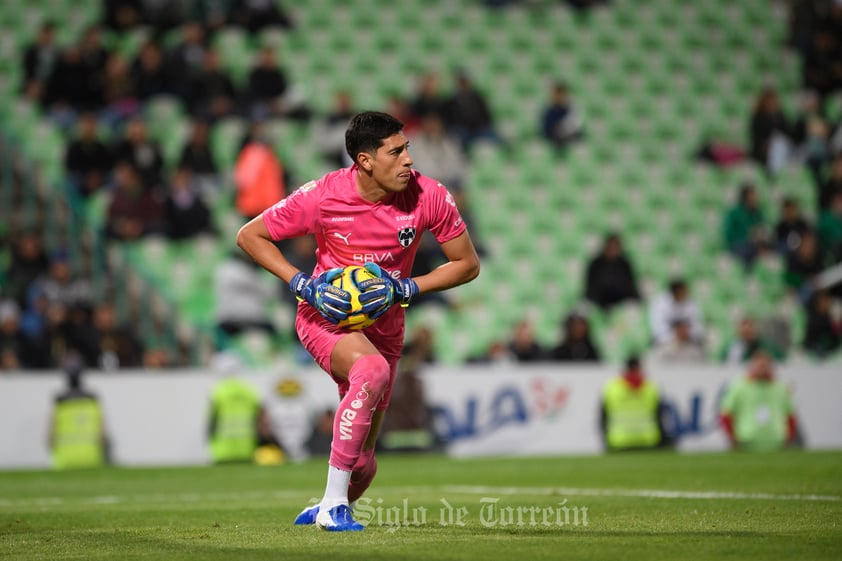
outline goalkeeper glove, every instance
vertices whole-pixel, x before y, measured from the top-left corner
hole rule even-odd
[[[348,317],[351,307],[351,298],[348,292],[332,285],[331,282],[340,276],[343,272],[343,268],[334,268],[324,272],[315,278],[302,272],[296,273],[290,282],[290,289],[299,301],[304,301],[314,308],[328,321],[333,324],[337,324]]]
[[[394,279],[387,272],[382,270],[379,266],[373,263],[366,263],[365,268],[381,279],[388,281],[391,286],[391,291],[386,288],[377,288],[367,297],[372,300],[384,298],[388,301],[388,305],[386,309],[396,303],[406,308],[419,292],[418,284],[410,278],[400,279]],[[360,301],[363,302],[363,295],[360,295]],[[373,283],[375,279],[371,279],[372,284],[381,284],[379,283]],[[385,309],[379,312],[381,314],[385,312]],[[360,283],[362,288],[363,283]]]
[[[383,315],[392,305],[395,299],[393,284],[388,277],[388,273],[385,273],[376,263],[368,262],[363,265],[367,271],[376,277],[361,281],[358,285],[360,292],[358,298],[362,306],[362,312],[372,319],[376,319]]]

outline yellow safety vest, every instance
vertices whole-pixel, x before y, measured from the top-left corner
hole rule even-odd
[[[603,392],[603,397],[606,416],[606,440],[609,447],[615,449],[646,447],[653,447],[657,445],[661,436],[657,421],[659,397],[657,387],[645,380],[636,390],[624,378],[616,378],[607,384]]]
[[[257,417],[260,405],[258,396],[253,388],[245,382],[237,379],[228,379],[220,382],[214,389],[211,400],[212,413],[216,420],[215,428],[210,440],[210,451],[214,462],[251,461],[257,445]]]
[[[81,397],[62,400],[57,402],[54,409],[52,458],[55,469],[65,469],[99,467],[105,463],[105,454],[102,436],[103,432],[102,410],[98,402],[94,397]]]

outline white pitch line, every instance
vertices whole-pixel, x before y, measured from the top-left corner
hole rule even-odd
[[[754,493],[736,492],[662,490],[654,489],[613,489],[554,487],[503,487],[481,486],[446,486],[441,489],[447,492],[470,494],[513,495],[521,494],[530,495],[557,495],[588,496],[682,499],[716,499],[797,501],[840,502],[842,497],[831,495]]]

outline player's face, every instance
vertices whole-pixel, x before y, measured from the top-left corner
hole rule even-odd
[[[385,139],[371,160],[371,173],[374,180],[383,190],[390,192],[399,192],[405,190],[411,177],[410,172],[413,161],[408,151],[409,143],[404,133],[400,132]]]

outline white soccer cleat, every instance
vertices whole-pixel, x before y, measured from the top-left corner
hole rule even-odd
[[[353,519],[350,507],[346,504],[340,504],[326,511],[321,509],[316,517],[315,521],[316,525],[325,530],[338,532],[345,531],[360,531],[364,530],[364,526]]]
[[[306,507],[296,518],[293,525],[311,525],[316,523],[316,518],[320,508],[319,504],[310,507]]]

